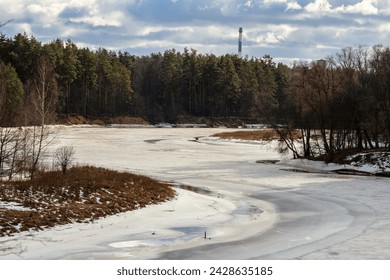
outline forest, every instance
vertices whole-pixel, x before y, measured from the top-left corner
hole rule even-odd
[[[11,39],[0,33],[0,127],[31,126],[51,123],[58,116],[72,114],[97,117],[141,116],[153,123],[164,122],[175,123],[179,116],[254,118],[271,126],[279,133],[287,148],[292,151],[295,157],[309,157],[324,155],[331,160],[334,154],[341,150],[389,148],[390,140],[390,48],[379,45],[347,47],[324,59],[311,62],[299,62],[289,66],[276,62],[268,54],[261,57],[240,57],[234,54],[217,56],[213,54],[200,54],[195,50],[186,48],[181,52],[174,49],[143,56],[134,56],[127,52],[107,50],[103,48],[95,50],[78,46],[70,40],[64,41],[58,39],[48,43],[42,43],[28,34],[18,34]],[[294,136],[298,130],[300,134],[299,144]]]
[[[285,87],[288,68],[281,64],[276,65],[268,55],[261,58],[242,59],[235,55],[216,56],[212,54],[198,54],[196,50],[184,49],[183,53],[172,49],[164,52],[138,57],[125,52],[115,52],[104,49],[92,50],[88,48],[80,48],[70,40],[66,41],[57,40],[44,44],[25,34],[19,34],[12,38],[0,37],[0,56],[2,68],[2,79],[7,79],[9,84],[16,88],[13,94],[13,105],[6,107],[14,113],[19,112],[29,98],[39,65],[45,60],[46,66],[53,72],[52,76],[57,114],[78,114],[97,117],[110,117],[122,115],[142,116],[154,123],[161,122],[175,122],[176,118],[182,115],[220,117],[232,116],[253,117],[260,115],[262,111],[276,104],[275,96]],[[14,114],[11,119],[16,120]]]

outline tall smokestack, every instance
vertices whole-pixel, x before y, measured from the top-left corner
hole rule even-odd
[[[241,27],[239,27],[239,33],[238,48],[238,56],[241,57],[242,57],[242,38],[243,28]]]

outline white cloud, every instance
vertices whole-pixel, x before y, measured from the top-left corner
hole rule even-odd
[[[382,23],[384,24],[380,24],[378,28],[378,30],[382,33],[386,33],[390,32],[390,23]]]
[[[390,1],[384,0],[385,1],[381,0],[383,1],[378,0],[376,4],[376,5],[380,10],[383,14],[390,14]]]
[[[16,24],[15,28],[18,30],[20,30],[20,33],[33,34],[32,30],[32,26],[30,24],[26,23],[19,23],[17,24]]]
[[[347,5],[343,4],[333,7],[329,0],[316,0],[310,3],[305,6],[305,10],[310,13],[326,13],[331,14],[331,13],[335,14],[342,13],[356,14],[367,15],[376,15],[386,12],[387,9],[390,13],[390,4],[385,4],[385,2],[390,3],[384,0],[361,0],[357,3]],[[338,1],[334,1],[335,5],[338,4]],[[383,7],[380,10],[379,6]],[[276,0],[281,1],[283,0]]]
[[[300,4],[295,0],[263,0],[264,5],[269,6],[276,4],[286,4],[288,10],[289,9],[300,9],[302,8]]]
[[[267,32],[267,33],[262,39],[262,41],[268,44],[275,44],[285,40],[286,39],[283,35],[279,34],[275,34],[274,32]]]
[[[327,1],[329,0],[315,0],[315,2],[311,3],[309,3],[306,7],[305,5],[305,10],[310,13],[317,13],[328,12],[332,11],[332,5]]]
[[[269,46],[285,42],[291,39],[290,36],[298,29],[285,24],[277,25],[269,24],[271,25],[262,25],[260,30],[260,26],[256,26],[248,30],[247,35],[246,41],[250,43],[258,44],[260,46]]]
[[[83,15],[78,15],[70,16],[69,19],[72,22],[89,24],[95,27],[100,27],[109,26],[118,27],[122,26],[126,18],[124,9],[126,5],[126,1],[118,1],[110,0],[100,3],[96,0],[78,1],[72,0],[68,7],[69,8],[77,8],[80,10],[84,9],[87,13]],[[128,1],[129,3],[135,1]]]
[[[302,8],[302,6],[295,1],[291,2],[289,2],[288,1],[287,6],[286,10],[301,10]]]
[[[244,4],[244,6],[248,8],[252,8],[254,5],[253,0],[247,0]]]
[[[279,4],[283,4],[288,2],[288,0],[265,0],[263,1],[265,5]]]
[[[66,4],[62,3],[58,3],[54,2],[56,3],[52,3],[49,5],[38,4],[32,4],[28,5],[25,7],[25,11],[33,16],[36,22],[36,23],[40,23],[42,27],[46,28],[50,28],[53,25],[57,23],[57,17],[66,6]]]
[[[379,10],[380,11],[376,5],[377,1],[375,0],[362,0],[362,1],[354,5],[349,5],[345,6],[343,5],[335,10],[337,11],[341,11],[341,12],[358,14],[367,15],[375,15],[379,14]]]
[[[244,54],[260,56],[271,51],[274,57],[318,57],[334,53],[334,48],[363,44],[373,45],[379,43],[390,46],[390,40],[387,35],[390,29],[386,15],[390,15],[390,1],[386,0],[214,0],[97,0],[0,0],[0,23],[13,18],[13,22],[1,28],[2,32],[11,37],[20,32],[26,32],[42,41],[49,41],[58,37],[65,40],[69,38],[81,46],[100,46],[113,49],[136,49],[146,54],[171,48],[180,50],[183,46],[217,54],[237,52],[238,26],[244,26]]]
[[[84,23],[89,24],[95,27],[101,26],[101,27],[105,26],[109,26],[118,27],[122,26],[124,18],[126,17],[123,13],[119,11],[115,11],[107,13],[102,14],[98,12],[94,11],[96,12],[91,12],[91,14],[87,16],[78,18],[72,18],[71,21],[75,23]]]
[[[224,16],[234,15],[238,13],[239,12],[239,8],[241,5],[241,1],[233,0],[216,0],[212,1],[209,1],[214,3],[214,7],[217,7],[221,12]]]
[[[18,12],[23,11],[23,1],[19,0],[1,0],[0,3],[0,8],[1,12],[0,19],[1,22],[8,20],[12,15],[12,18],[16,18],[16,17],[18,14]],[[22,15],[20,14],[19,14],[18,18]]]
[[[334,49],[336,51],[340,50],[339,49],[339,47],[336,47],[331,45],[317,44],[316,47],[318,49],[325,49],[329,50],[330,49]]]
[[[285,11],[294,10],[301,10],[302,8],[302,6],[295,0],[263,0],[263,4],[267,7],[269,7],[273,5],[278,5],[285,4],[286,6],[286,7]]]

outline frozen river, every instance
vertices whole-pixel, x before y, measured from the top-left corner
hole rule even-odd
[[[334,175],[329,173],[313,173],[291,172],[290,160],[272,165],[268,160],[281,160],[280,156],[270,144],[259,144],[216,140],[206,136],[229,129],[189,128],[115,128],[93,127],[64,127],[58,137],[58,145],[69,145],[76,149],[76,162],[138,173],[174,183],[177,187],[178,198],[166,203],[100,220],[92,224],[79,224],[63,226],[41,232],[24,234],[0,239],[0,257],[4,259],[256,259],[390,259],[390,180],[385,178]],[[300,169],[318,168],[305,162],[298,162]],[[194,187],[195,192],[187,190],[188,186]],[[255,163],[261,159],[265,163]]]

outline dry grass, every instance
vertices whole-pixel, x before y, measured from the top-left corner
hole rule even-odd
[[[110,118],[98,118],[88,117],[80,115],[67,115],[63,116],[60,116],[56,123],[72,125],[83,124],[103,125],[110,124],[120,124],[135,125],[133,124],[142,125],[146,125],[151,124],[147,120],[141,117],[119,116],[120,117]]]
[[[279,134],[273,129],[261,129],[257,130],[241,130],[237,131],[220,133],[212,135],[214,137],[218,137],[222,139],[230,139],[228,140],[235,139],[239,140],[258,141],[266,141],[279,140],[281,139]],[[296,130],[292,131],[292,137],[294,137],[294,139],[298,139],[302,136],[301,135],[299,130]],[[281,133],[287,133],[287,131],[285,131],[281,130]]]
[[[280,138],[276,132],[272,129],[263,129],[261,130],[243,130],[231,132],[225,132],[212,135],[214,137],[218,137],[222,139],[236,139],[240,140],[261,141],[267,141],[276,140],[280,139]]]
[[[174,191],[169,185],[144,176],[127,173],[122,173],[101,168],[89,167],[76,167],[69,170],[65,178],[60,171],[41,173],[33,180],[13,182],[3,182],[0,186],[0,236],[11,235],[18,232],[32,229],[36,230],[74,222],[86,222],[117,213],[133,210],[172,199],[175,195]],[[10,204],[19,206],[19,208],[11,207]]]

